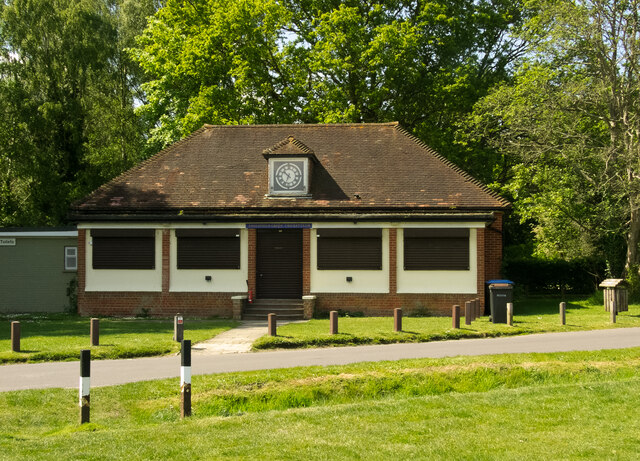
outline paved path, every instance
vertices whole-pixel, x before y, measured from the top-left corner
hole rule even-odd
[[[193,354],[192,367],[193,374],[206,374],[315,365],[338,365],[358,362],[430,357],[434,358],[463,355],[469,356],[506,353],[553,352],[640,347],[640,328],[621,328],[615,329],[562,333],[551,333],[487,339],[476,339],[410,344],[400,344],[258,352],[243,354]],[[180,359],[175,356],[122,360],[99,360],[91,363],[92,386],[105,386],[153,379],[179,377]],[[57,362],[55,363],[7,365],[0,366],[0,391],[36,388],[65,387],[72,388],[78,386],[79,362]]]
[[[218,354],[241,353],[249,352],[254,341],[267,333],[267,321],[249,321],[245,320],[238,326],[222,333],[209,340],[192,345],[192,353],[197,354]],[[278,327],[289,323],[298,323],[307,321],[278,321]]]

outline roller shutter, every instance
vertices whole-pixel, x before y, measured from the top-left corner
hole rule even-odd
[[[93,269],[155,269],[155,231],[151,229],[100,229],[91,231],[93,258]]]
[[[404,270],[469,270],[469,229],[404,229]]]

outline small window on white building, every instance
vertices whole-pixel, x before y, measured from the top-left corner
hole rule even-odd
[[[64,249],[64,269],[68,271],[77,271],[77,247],[73,246],[65,246]]]

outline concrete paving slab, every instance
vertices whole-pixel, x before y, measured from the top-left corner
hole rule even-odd
[[[222,354],[245,353],[250,352],[253,342],[267,333],[267,321],[252,320],[245,320],[237,327],[222,333],[209,340],[198,343],[192,346],[192,354],[205,354],[209,355]],[[279,321],[278,326],[290,323],[298,323],[307,321]]]

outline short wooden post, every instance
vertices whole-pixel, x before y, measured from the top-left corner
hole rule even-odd
[[[610,310],[610,320],[612,324],[615,324],[616,322],[617,308],[616,302],[614,297],[611,301]]]
[[[560,324],[562,325],[566,325],[566,302],[561,302],[559,306],[560,320]]]
[[[459,329],[460,327],[460,306],[458,305],[453,305],[452,310],[452,328],[455,329]]]
[[[482,317],[482,314],[480,300],[479,298],[475,298],[474,301],[476,309],[476,318],[478,318]]]
[[[402,316],[403,316],[401,308],[395,308],[394,311],[394,331],[397,332],[401,332],[402,330]]]
[[[180,376],[181,394],[181,418],[187,417],[191,416],[191,340],[182,340],[181,345],[181,372]]]
[[[333,335],[338,334],[338,312],[336,311],[330,311],[330,334]]]
[[[513,303],[507,303],[506,308],[507,306],[507,325],[512,326],[513,324]]]
[[[90,361],[91,359],[90,350],[81,350],[80,363],[79,401],[80,411],[80,424],[89,423],[90,421]]]
[[[21,334],[20,321],[11,321],[11,350],[14,352],[20,352],[21,348],[20,349]]]
[[[174,341],[178,342],[182,342],[184,338],[184,323],[183,316],[179,313],[174,316]]]
[[[97,318],[91,318],[90,323],[90,340],[91,346],[98,346],[99,344],[99,319]]]
[[[268,334],[271,336],[277,336],[277,316],[275,313],[271,313],[269,314],[268,315]]]
[[[472,318],[470,317],[472,316],[471,311],[471,303],[468,301],[466,301],[465,304],[465,325],[471,325]]]

